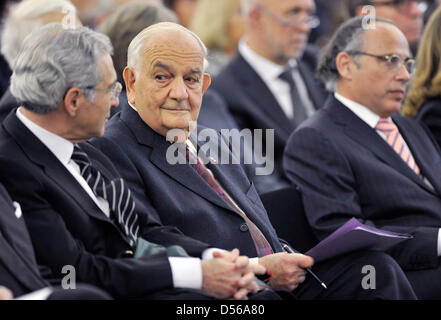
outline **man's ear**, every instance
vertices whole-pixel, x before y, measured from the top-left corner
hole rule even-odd
[[[63,101],[66,112],[72,117],[75,117],[80,106],[79,100],[81,95],[81,91],[78,87],[74,87],[69,89],[66,93]]]
[[[135,100],[135,92],[136,94],[135,86],[136,78],[134,70],[130,67],[126,67],[123,72],[123,76],[126,87],[126,90],[128,102],[134,106],[136,105]]]
[[[204,73],[203,76],[203,81],[202,94],[204,94],[206,90],[207,90],[211,83],[211,77],[208,73]]]
[[[363,11],[363,6],[357,6],[355,10],[355,16],[362,16],[363,14],[362,9]]]
[[[355,67],[356,69],[357,67],[352,59],[348,53],[344,52],[341,52],[337,55],[336,60],[336,66],[341,78],[348,80],[352,80],[352,73]]]

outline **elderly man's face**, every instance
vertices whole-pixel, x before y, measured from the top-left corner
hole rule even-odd
[[[196,121],[199,114],[203,94],[210,84],[210,76],[203,73],[204,58],[201,48],[194,38],[182,31],[168,31],[160,32],[151,37],[142,51],[142,63],[137,74],[131,68],[127,68],[124,74],[127,88],[129,101],[136,107],[141,118],[154,130],[165,137],[170,129],[181,129],[188,135],[190,121]]]
[[[395,5],[381,5],[384,3],[389,3],[389,0],[375,0],[376,8],[376,15],[379,17],[386,18],[392,20],[404,34],[410,44],[418,42],[421,36],[422,31],[423,27],[423,18],[424,14],[419,8],[418,2],[414,1],[403,1],[403,4]]]
[[[352,68],[351,91],[352,95],[356,101],[367,107],[381,117],[388,117],[400,110],[401,104],[404,98],[407,84],[411,77],[403,64],[398,70],[391,69],[390,64],[382,59],[371,56],[363,55],[359,55],[358,59],[361,66]],[[408,43],[403,33],[394,26],[387,23],[377,23],[376,29],[367,31],[364,36],[364,43],[363,52],[373,55],[381,56],[394,54],[398,55],[404,60],[410,57],[410,53]]]
[[[260,7],[258,16],[262,40],[260,50],[264,52],[264,56],[268,59],[279,64],[285,64],[290,58],[298,58],[302,55],[306,45],[311,28],[306,21],[307,17],[315,14],[315,7],[314,0],[279,0],[273,1],[265,0]],[[287,24],[282,21],[291,22]]]

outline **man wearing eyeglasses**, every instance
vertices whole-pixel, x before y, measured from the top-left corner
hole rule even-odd
[[[367,6],[369,5],[374,7],[376,16],[392,20],[404,34],[409,43],[414,56],[416,55],[419,41],[422,33],[424,14],[429,6],[429,1],[421,0],[346,0],[352,16],[358,16],[365,14],[371,13],[369,10],[363,11],[363,6]]]
[[[117,299],[206,299],[223,298],[246,299],[248,292],[255,292],[254,272],[261,274],[266,270],[260,265],[249,266],[247,257],[239,256],[238,250],[226,251],[213,250],[206,244],[185,236],[175,228],[160,226],[151,215],[156,213],[150,202],[137,200],[109,159],[86,141],[90,138],[103,135],[105,124],[110,115],[110,109],[118,105],[118,95],[122,86],[118,83],[111,56],[112,48],[108,37],[84,27],[65,28],[60,24],[49,24],[35,31],[27,37],[17,58],[11,79],[11,92],[20,102],[20,107],[11,111],[0,127],[0,179],[14,200],[20,203],[38,263],[49,268],[51,279],[60,280],[66,275],[65,267],[75,270],[75,279],[103,289]]]
[[[271,187],[276,189],[284,185],[286,181],[283,176],[281,161],[284,147],[291,132],[304,120],[310,116],[323,105],[326,97],[326,92],[315,79],[313,73],[316,63],[315,51],[310,48],[306,49],[308,37],[311,30],[319,25],[319,21],[315,14],[315,0],[242,0],[242,10],[247,24],[246,33],[239,45],[238,53],[229,64],[213,81],[213,88],[222,94],[226,100],[231,111],[241,129],[274,129],[274,153],[266,156],[274,158],[275,168],[273,175],[276,181]]]
[[[352,217],[366,224],[393,231],[411,234],[413,238],[397,245],[389,251],[406,273],[418,297],[422,299],[441,299],[441,286],[439,281],[433,281],[441,276],[441,239],[440,235],[441,217],[441,161],[440,150],[426,129],[415,122],[398,114],[406,90],[406,86],[415,67],[406,38],[392,21],[379,18],[375,20],[375,28],[365,28],[362,16],[348,21],[340,27],[326,48],[318,68],[318,75],[334,93],[322,109],[301,125],[289,139],[284,156],[284,167],[290,180],[302,188],[304,205],[308,220],[317,236],[324,238]]]

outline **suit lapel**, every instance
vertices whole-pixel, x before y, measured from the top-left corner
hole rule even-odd
[[[25,285],[29,287],[29,289],[35,289],[46,285],[47,284],[43,281],[37,268],[37,264],[34,257],[34,253],[32,243],[30,239],[25,225],[23,219],[17,219],[15,215],[15,209],[12,205],[12,202],[6,203],[9,201],[1,201],[1,205],[2,211],[0,217],[0,244],[2,260],[5,267]],[[21,270],[28,270],[25,272],[21,272]]]
[[[294,124],[286,115],[274,96],[260,77],[248,63],[244,59],[240,54],[237,54],[233,63],[234,69],[241,71],[236,74],[238,80],[243,86],[244,93],[253,100],[255,107],[259,109],[262,115],[272,120],[272,124],[267,127],[276,128],[282,131],[286,138],[286,140],[295,127]]]
[[[42,278],[37,270],[30,265],[28,259],[24,259],[22,255],[16,250],[0,235],[0,241],[1,255],[7,258],[2,259],[2,263],[9,272],[20,281],[20,283],[26,287],[30,290],[35,290],[47,286],[47,284]],[[26,270],[26,273],[21,271]]]
[[[376,131],[368,125],[350,110],[333,97],[331,97],[330,104],[328,99],[328,109],[327,110],[336,123],[344,128],[344,131],[347,136],[365,148],[369,150],[379,159],[390,166],[390,167],[404,175],[426,190],[432,193],[435,191],[430,188],[424,182],[401,158],[389,145],[386,141],[380,137]]]
[[[172,145],[168,142],[167,142],[164,136],[160,135],[153,130],[146,124],[145,124],[136,111],[131,108],[127,108],[122,111],[121,119],[128,124],[128,126],[136,138],[138,143],[144,147],[151,149],[150,160],[154,165],[168,176],[191,191],[211,202],[226,209],[232,209],[219,197],[215,191],[210,188],[207,184],[189,164],[169,164],[166,158],[167,149]]]
[[[416,131],[413,127],[409,126],[401,117],[393,117],[395,122],[399,129],[423,175],[429,180],[434,188],[440,193],[441,188],[441,184],[438,178],[441,176],[441,172],[439,172],[439,166],[436,165],[436,162],[439,161],[439,157],[427,157],[428,151],[430,146],[427,146],[425,142],[422,138],[426,136],[425,132],[420,132]],[[430,188],[426,188],[435,194],[440,195]],[[427,187],[425,183],[423,185]]]

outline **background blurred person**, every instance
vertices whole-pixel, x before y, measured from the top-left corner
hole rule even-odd
[[[236,52],[239,41],[245,31],[245,24],[241,15],[240,6],[240,0],[225,0],[221,1],[203,0],[199,0],[194,16],[189,28],[197,34],[208,48],[208,60],[209,64],[207,70],[212,76],[218,74],[221,69],[228,63],[230,59]]]
[[[20,50],[23,42],[27,35],[36,29],[50,23],[55,22],[63,23],[66,28],[80,26],[81,22],[77,15],[77,10],[69,0],[24,0],[12,8],[10,13],[5,20],[1,36],[1,52],[7,61],[10,68],[13,68],[14,61]],[[16,99],[12,95],[8,87],[0,100],[0,123],[5,118],[9,111],[18,106]]]
[[[420,49],[417,58],[417,68],[412,80],[411,85],[402,113],[407,116],[416,118],[421,122],[427,125],[439,145],[441,146],[441,45],[441,37],[440,33],[441,27],[441,8],[438,8],[429,20],[425,28],[420,44]]]
[[[178,18],[179,23],[187,28],[190,24],[193,16],[196,9],[197,4],[199,0],[162,0],[163,4],[168,8],[174,11]],[[219,2],[219,0],[215,1],[212,1],[212,3]]]
[[[274,140],[267,144],[264,137],[263,146],[272,144],[274,147],[264,151],[267,158],[273,160],[274,170],[268,175],[273,181],[266,192],[286,186],[287,182],[283,172],[282,163],[283,150],[290,134],[300,124],[324,104],[327,94],[314,75],[318,51],[308,45],[309,32],[320,24],[316,14],[315,0],[242,0],[241,5],[246,28],[246,32],[239,44],[237,53],[228,64],[213,80],[212,87],[223,96],[240,129],[258,129],[269,130],[274,129]]]

